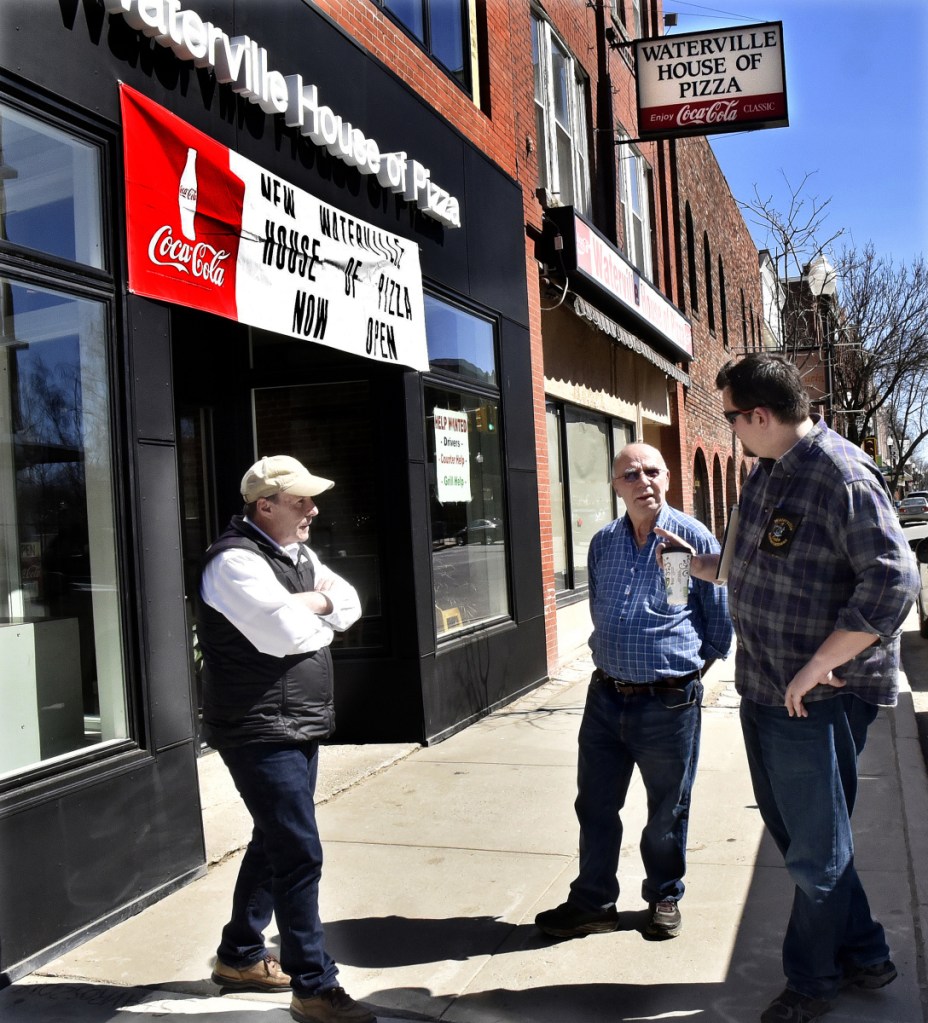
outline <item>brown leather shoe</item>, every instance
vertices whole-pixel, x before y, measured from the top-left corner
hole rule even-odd
[[[376,1023],[376,1016],[360,1003],[354,1000],[340,986],[320,992],[317,996],[302,998],[294,994],[290,1008],[291,1017],[299,1023],[369,1023]]]
[[[264,958],[244,969],[236,969],[227,965],[217,958],[211,978],[213,982],[223,988],[243,990],[279,992],[290,987],[290,976],[283,971],[277,958],[268,953]]]

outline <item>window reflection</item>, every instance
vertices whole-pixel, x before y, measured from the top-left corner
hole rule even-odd
[[[105,313],[102,304],[0,279],[0,311],[2,315],[0,406],[0,654],[3,713],[0,717],[0,775],[109,740],[126,738],[127,726],[116,560]]]
[[[547,443],[549,462],[553,568],[555,587],[560,596],[586,587],[588,577],[587,560],[589,545],[594,534],[608,522],[625,512],[624,503],[615,496],[610,484],[612,459],[624,446],[634,440],[634,427],[628,423],[554,401],[546,403]]]
[[[97,268],[103,268],[103,253],[99,153],[97,149],[0,102],[0,239]]]
[[[422,0],[383,0],[384,7],[396,16],[399,21],[419,40],[424,40],[424,15]]]
[[[492,324],[432,296],[426,294],[424,300],[429,360],[432,370],[453,373],[460,379],[492,387],[497,387],[494,335]]]
[[[546,404],[546,429],[550,484],[552,547],[553,573],[557,592],[567,589],[568,579],[567,530],[565,504],[565,485],[561,446],[561,426],[562,410],[551,403]]]
[[[434,60],[438,61],[459,83],[464,89],[470,89],[470,71],[468,59],[469,41],[467,27],[469,16],[469,5],[462,0],[377,0],[424,48]]]
[[[498,426],[499,406],[494,400],[442,388],[425,388],[426,428],[431,503],[433,576],[436,628],[439,637],[509,614],[506,523]],[[451,418],[467,424],[454,451],[459,463],[448,468],[442,454],[447,433],[442,429],[441,420]]]
[[[336,486],[318,497],[320,513],[311,528],[309,544],[327,566],[350,582],[359,592],[363,612],[361,621],[344,633],[336,633],[333,647],[377,647],[385,642],[378,515],[382,495],[378,493],[376,475],[357,471],[359,452],[376,451],[375,422],[371,412],[371,388],[366,380],[255,389],[254,394],[255,431],[258,454],[286,453],[298,459],[316,474],[335,481]]]
[[[430,7],[431,53],[463,86],[468,87],[467,76],[465,34],[465,24],[466,12],[459,0],[445,0],[436,4],[436,0],[431,0]]]
[[[575,585],[585,585],[588,579],[587,558],[590,541],[595,533],[613,518],[610,484],[610,460],[605,419],[591,416],[569,407],[565,412],[568,472],[570,483],[571,538]]]

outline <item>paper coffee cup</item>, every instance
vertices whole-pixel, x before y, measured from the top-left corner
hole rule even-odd
[[[665,547],[662,552],[662,559],[663,571],[668,603],[672,605],[684,605],[688,603],[691,557],[691,552],[684,547],[670,545]]]

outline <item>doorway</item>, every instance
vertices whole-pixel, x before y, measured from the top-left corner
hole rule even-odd
[[[402,551],[409,541],[397,532],[408,528],[409,503],[404,436],[391,442],[404,420],[399,375],[316,345],[284,338],[184,308],[172,309],[173,364],[184,574],[195,707],[201,711],[200,666],[194,622],[196,597],[202,553],[224,530],[231,516],[242,512],[239,484],[246,468],[262,455],[289,454],[337,485],[319,497],[320,512],[308,541],[323,562],[357,588],[362,604],[362,619],[346,632],[337,634],[332,647],[336,657],[382,658],[397,641],[389,632],[385,587],[396,593],[412,584],[402,577]]]

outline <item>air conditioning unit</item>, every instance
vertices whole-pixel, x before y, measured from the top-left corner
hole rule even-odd
[[[538,200],[544,208],[559,208],[564,205],[560,198],[559,193],[554,193],[545,188],[541,187],[536,189],[535,193]]]

